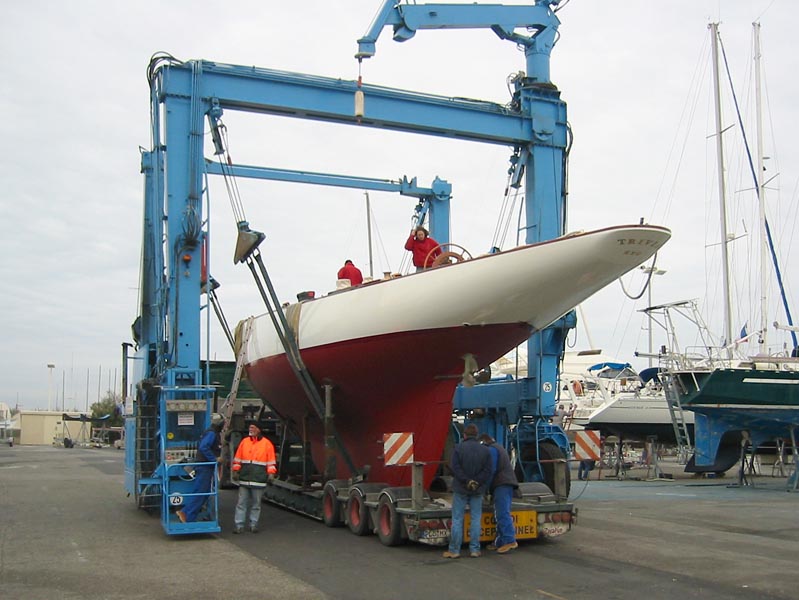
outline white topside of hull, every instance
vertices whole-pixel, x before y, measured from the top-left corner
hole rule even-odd
[[[299,348],[311,348],[344,341],[401,332],[468,326],[527,323],[535,330],[542,329],[605,286],[652,256],[670,237],[670,230],[660,227],[631,225],[572,235],[405,276],[355,287],[302,303],[298,332]],[[255,319],[247,350],[247,362],[284,352],[268,315],[262,315]]]

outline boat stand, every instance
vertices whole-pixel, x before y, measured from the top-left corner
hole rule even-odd
[[[621,437],[611,436],[606,437],[606,442],[614,443],[609,464],[611,471],[606,477],[608,478],[612,477],[622,481],[628,477],[623,454],[623,440]]]
[[[738,473],[738,482],[727,487],[740,487],[749,486],[754,487],[754,477],[757,473],[755,461],[756,459],[756,449],[749,436],[748,432],[744,431],[741,443],[740,467]]]
[[[785,469],[786,465],[785,460],[785,440],[779,437],[776,441],[776,457],[774,462],[772,465],[772,477],[774,477],[775,473],[780,477],[786,477],[786,473]]]
[[[791,426],[790,430],[792,445],[792,471],[788,479],[788,484],[787,491],[792,492],[799,491],[799,450],[797,447],[797,441],[796,437],[795,426]]]
[[[646,459],[647,469],[646,480],[671,480],[672,476],[666,476],[663,472],[659,465],[658,449],[657,440],[657,436],[648,436],[645,447],[646,449]],[[650,472],[652,473],[652,477],[650,477]]]

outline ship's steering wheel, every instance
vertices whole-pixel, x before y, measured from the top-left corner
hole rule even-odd
[[[431,256],[437,249],[442,252],[432,261],[431,268],[433,268],[447,264],[453,264],[467,260],[471,260],[473,257],[466,249],[459,245],[451,243],[438,245],[429,252],[425,259],[425,265]]]

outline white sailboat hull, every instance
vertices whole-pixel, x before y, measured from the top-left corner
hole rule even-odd
[[[518,248],[393,279],[342,290],[289,307],[285,312],[294,332],[304,364],[316,383],[333,385],[336,432],[358,469],[369,464],[370,480],[402,485],[410,483],[410,470],[383,466],[381,438],[385,432],[414,432],[414,460],[432,462],[424,477],[429,484],[441,457],[451,418],[453,392],[465,371],[486,366],[602,288],[652,256],[671,237],[668,228],[635,225],[609,228]],[[268,314],[255,318],[245,348],[247,374],[254,388],[292,428],[310,440],[317,469],[325,462],[322,421],[299,386]],[[337,460],[340,478],[353,476],[344,466],[344,460]]]
[[[669,239],[671,233],[665,228],[650,226],[628,226],[611,228],[569,236],[418,273],[386,281],[380,281],[332,293],[325,297],[303,302],[297,335],[300,349],[315,347],[343,341],[409,331],[516,323],[528,323],[534,331],[542,329],[603,287],[647,259]],[[247,362],[282,353],[283,349],[269,319],[265,315],[256,320],[256,328],[247,348]]]

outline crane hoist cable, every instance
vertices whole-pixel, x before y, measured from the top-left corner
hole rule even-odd
[[[192,92],[190,101],[189,156],[190,165],[188,182],[189,186],[187,201],[184,209],[183,232],[185,244],[190,247],[194,247],[199,243],[202,233],[202,224],[199,207],[201,199],[202,190],[201,183],[202,175],[198,166],[201,162],[203,138],[203,127],[202,106],[199,99],[200,95],[200,83],[202,79],[202,62],[192,60],[191,67]]]
[[[492,240],[492,247],[502,247],[506,241],[513,210],[519,197],[520,192],[517,187],[511,198],[511,187],[512,170],[509,169],[505,186],[503,197]]]
[[[245,213],[237,180],[232,171],[232,160],[229,150],[229,142],[227,128],[220,119],[216,124],[215,131],[219,137],[215,139],[215,144],[219,143],[222,148],[218,148],[216,154],[221,168],[233,215],[237,224],[246,221]]]

